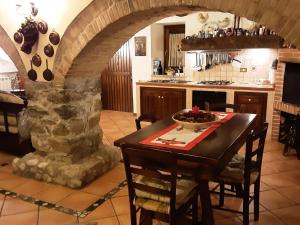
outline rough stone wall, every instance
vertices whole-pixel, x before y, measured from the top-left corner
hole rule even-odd
[[[101,107],[100,90],[100,79],[69,78],[65,81],[64,85],[51,82],[36,82],[28,81],[26,84],[26,92],[29,99],[28,105],[25,114],[26,118],[20,118],[27,120],[33,146],[36,151],[27,155],[20,159],[15,159],[13,163],[14,171],[18,174],[24,176],[68,186],[74,188],[81,187],[109,169],[117,163],[120,159],[120,151],[116,148],[103,145],[102,140],[102,131],[99,124]]]
[[[150,24],[159,19],[169,16],[202,9],[229,12],[244,17],[262,24],[273,30],[288,41],[300,47],[300,5],[298,1],[286,0],[228,0],[224,1],[216,0],[204,1],[196,0],[170,0],[166,1],[150,0],[95,0],[87,7],[86,7],[70,25],[66,31],[58,48],[53,69],[57,76],[82,76],[99,74],[105,66],[105,64],[124,42],[140,29]]]
[[[100,84],[99,80],[91,80],[79,79],[83,82],[76,82],[69,80],[63,85],[53,83],[39,82],[34,82],[28,81],[26,85],[26,90],[29,100],[27,108],[28,117],[31,124],[31,136],[33,147],[39,151],[48,152],[59,152],[65,155],[71,155],[74,162],[82,157],[82,154],[90,154],[98,149],[98,142],[102,141],[102,132],[99,125],[101,105],[100,94]],[[84,151],[81,149],[87,149]]]

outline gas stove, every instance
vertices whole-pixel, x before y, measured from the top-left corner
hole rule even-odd
[[[213,81],[203,81],[197,82],[197,84],[210,85],[229,85],[233,83],[232,81],[224,80],[215,80]]]

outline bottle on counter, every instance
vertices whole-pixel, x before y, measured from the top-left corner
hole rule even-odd
[[[159,63],[159,67],[158,65],[157,71],[159,75],[163,75],[163,69],[160,61]]]

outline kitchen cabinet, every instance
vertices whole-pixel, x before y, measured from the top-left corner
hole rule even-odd
[[[141,115],[148,114],[153,114],[156,119],[161,119],[171,115],[181,110],[186,108],[186,90],[184,89],[162,88],[148,87],[140,87],[140,99],[141,111]]]
[[[255,129],[257,129],[261,128],[266,119],[267,99],[268,95],[267,93],[247,92],[235,92],[234,97],[234,104],[239,106],[241,114],[242,113],[252,113],[257,114]]]

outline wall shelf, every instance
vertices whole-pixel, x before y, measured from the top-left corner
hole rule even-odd
[[[263,35],[261,36],[229,36],[214,38],[198,38],[182,39],[181,51],[206,50],[222,50],[235,49],[258,48],[279,48],[283,46],[284,40],[280,37],[276,35]]]

